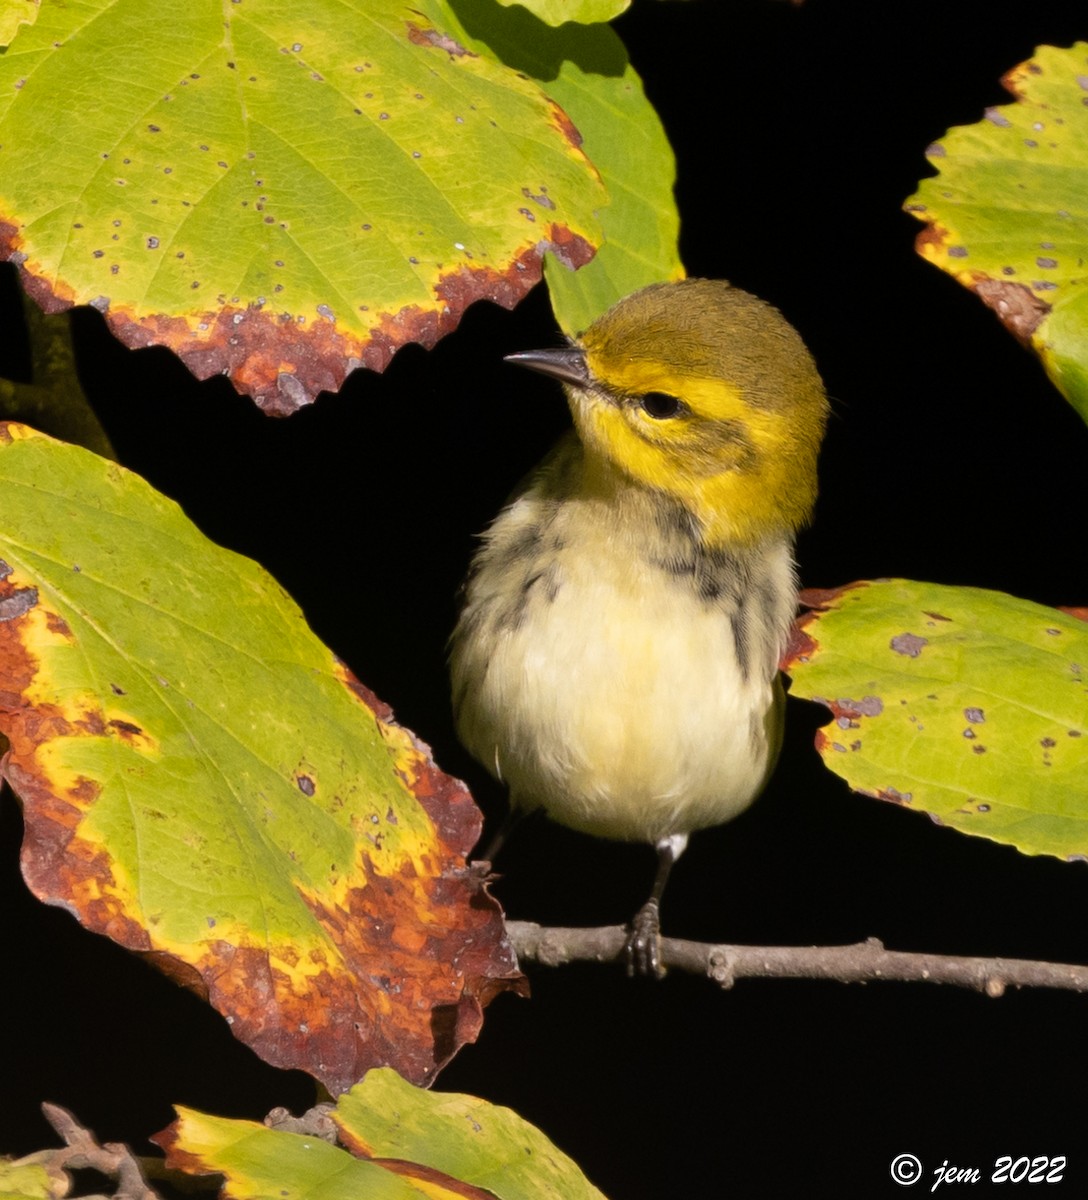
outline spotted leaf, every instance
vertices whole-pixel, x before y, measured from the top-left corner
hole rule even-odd
[[[555,30],[516,4],[505,12],[496,11],[491,0],[461,0],[457,9],[465,42],[483,54],[490,54],[538,81],[572,119],[584,140],[582,146],[600,173],[610,200],[599,216],[604,239],[594,259],[575,273],[566,269],[553,253],[545,256],[545,273],[556,317],[565,332],[577,335],[620,298],[647,284],[685,275],[678,251],[679,218],[673,193],[675,161],[668,139],[618,36],[610,27],[566,24]]]
[[[928,226],[916,240],[919,253],[977,294],[1019,340],[1039,354],[1049,377],[1088,421],[1088,176],[1088,42],[1065,49],[1041,46],[1033,58],[1010,71],[1002,80],[1017,102],[988,109],[980,123],[953,128],[926,152],[939,174],[922,182],[905,207]]]
[[[816,607],[802,619],[785,667],[793,678],[792,694],[827,705],[835,719],[817,733],[817,746],[826,764],[856,790],[914,809],[958,830],[1015,846],[1026,853],[1088,860],[1088,623],[1068,613],[987,590],[893,580],[859,584],[803,597]]]
[[[464,862],[481,820],[464,786],[438,771],[427,752],[312,634],[294,603],[258,565],[207,541],[174,504],[121,467],[18,426],[0,424],[0,730],[9,745],[0,767],[24,805],[23,874],[37,897],[71,910],[83,924],[138,952],[202,994],[229,1020],[236,1035],[277,1066],[302,1068],[338,1093],[376,1064],[393,1063],[407,1078],[426,1082],[479,1027],[484,1003],[518,976],[498,910]]]
[[[48,311],[91,303],[130,347],[162,344],[174,349],[201,379],[222,372],[270,413],[286,414],[339,384],[356,365],[382,370],[398,347],[411,340],[428,346],[455,326],[467,304],[484,297],[511,307],[540,276],[542,254],[549,249],[571,267],[588,261],[600,236],[595,214],[607,198],[569,117],[535,82],[458,42],[444,0],[311,0],[252,0],[228,5],[208,0],[173,7],[154,0],[43,0],[37,22],[22,28],[0,61],[0,256],[19,263],[24,285]]]

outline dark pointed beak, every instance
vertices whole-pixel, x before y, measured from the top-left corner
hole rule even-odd
[[[585,387],[590,383],[590,377],[583,352],[574,346],[560,349],[542,350],[519,352],[505,356],[504,361],[550,376],[579,387]]]

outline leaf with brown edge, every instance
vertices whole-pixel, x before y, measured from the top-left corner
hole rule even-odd
[[[0,64],[0,256],[18,264],[25,288],[49,312],[84,303],[98,308],[115,334],[128,346],[166,345],[200,378],[222,373],[270,414],[285,415],[339,385],[356,366],[380,371],[407,341],[432,346],[480,298],[512,307],[539,278],[546,250],[573,268],[589,261],[601,236],[596,214],[608,197],[567,116],[537,82],[460,44],[445,0],[313,0],[306,5],[198,0],[176,7],[153,0],[86,0],[77,6],[44,0],[36,23],[21,27]]]
[[[1001,81],[1015,97],[1015,103],[989,108],[976,124],[952,128],[926,152],[938,175],[923,180],[904,208],[927,225],[915,242],[920,255],[968,287],[992,309],[1012,335],[1039,355],[1050,379],[1088,421],[1088,278],[1083,270],[1088,246],[1088,112],[1084,103],[1088,64],[1088,42],[1066,48],[1039,46],[1032,58],[1009,71]]]
[[[19,426],[0,425],[0,730],[10,743],[1,768],[24,805],[23,874],[37,897],[71,910],[85,926],[149,956],[173,976],[202,992],[230,1020],[233,1032],[272,1064],[305,1070],[339,1093],[374,1065],[390,1063],[412,1080],[429,1081],[462,1043],[476,1037],[487,1000],[520,979],[497,906],[464,860],[479,834],[480,817],[469,795],[311,633],[294,603],[258,565],[208,542],[173,503],[118,466]]]
[[[608,190],[609,204],[598,214],[604,239],[592,261],[573,273],[549,254],[545,259],[545,276],[556,320],[565,333],[575,336],[624,296],[648,284],[684,277],[678,246],[680,220],[674,195],[675,161],[667,136],[617,33],[607,24],[584,25],[577,22],[591,18],[570,14],[554,29],[542,6],[533,6],[536,16],[516,2],[501,12],[492,0],[458,0],[459,37],[476,52],[489,55],[536,80],[573,120],[585,150]],[[547,204],[547,197],[526,195],[528,201]]]
[[[314,1137],[272,1129],[252,1121],[219,1118],[178,1106],[178,1120],[152,1139],[166,1151],[166,1168],[194,1176],[221,1175],[224,1180],[222,1194],[236,1200],[293,1200],[304,1197],[321,1200],[494,1200],[484,1193],[456,1191],[437,1178],[417,1182]]]
[[[1081,860],[1088,856],[1088,626],[1076,616],[990,590],[882,579],[801,596],[814,609],[800,619],[783,666],[793,678],[791,694],[820,702],[830,710],[834,721],[817,732],[816,745],[827,766],[857,791],[929,814],[937,823],[1017,847],[1021,852]]]
[[[370,1070],[364,1080],[342,1096],[329,1114],[346,1149],[339,1149],[315,1137],[272,1130],[252,1122],[222,1119],[178,1106],[178,1120],[152,1139],[166,1150],[168,1168],[192,1174],[221,1174],[225,1177],[224,1194],[239,1200],[309,1196],[399,1200],[423,1196],[436,1200],[605,1200],[574,1162],[553,1145],[544,1134],[510,1110],[467,1095],[442,1093],[412,1086],[391,1069]]]

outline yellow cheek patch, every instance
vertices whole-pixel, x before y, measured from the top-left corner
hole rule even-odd
[[[752,544],[773,530],[800,528],[808,518],[815,496],[815,445],[798,439],[788,417],[768,409],[746,409],[734,390],[710,382],[699,398],[711,393],[718,413],[712,418],[701,417],[695,409],[687,416],[656,421],[639,410],[620,406],[586,394],[574,397],[573,411],[581,438],[588,449],[620,468],[627,477],[676,499],[697,517],[709,542],[715,543],[731,541]],[[725,416],[731,406],[737,416]]]

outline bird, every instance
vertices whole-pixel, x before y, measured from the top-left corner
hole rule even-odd
[[[647,842],[657,850],[657,867],[649,897],[630,923],[625,948],[628,973],[661,977],[660,907],[668,876],[693,832],[727,822],[747,808],[765,787],[781,747],[785,696],[778,666],[798,606],[794,536],[810,520],[817,493],[817,458],[829,410],[824,385],[803,339],[775,307],[724,280],[689,278],[649,285],[620,300],[565,346],[510,354],[505,360],[562,382],[574,425],[524,482],[484,533],[469,570],[449,654],[453,711],[461,743],[509,790],[510,816],[484,858],[489,862],[513,822],[536,809],[567,827],[603,838]]]

